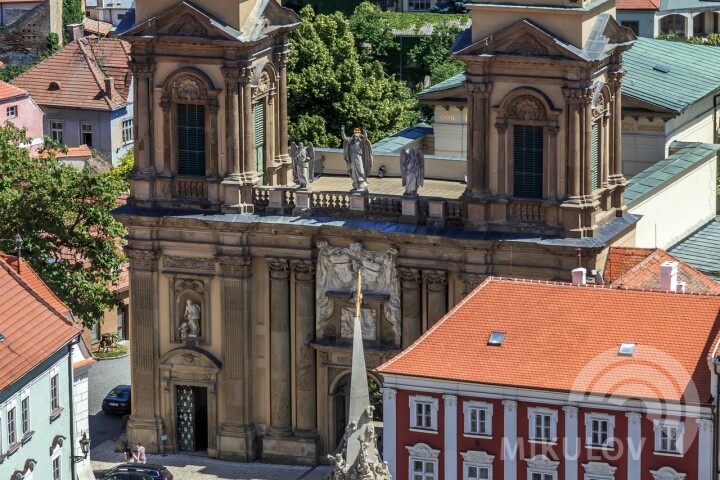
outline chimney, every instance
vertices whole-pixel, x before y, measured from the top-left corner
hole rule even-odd
[[[587,269],[580,267],[572,270],[572,283],[579,285],[586,285],[586,277]]]
[[[677,279],[678,269],[678,262],[674,262],[666,261],[661,265],[660,284],[662,290],[666,290],[676,292],[678,285]]]
[[[107,97],[107,98],[112,99],[113,95],[114,83],[114,78],[112,77],[106,77],[104,81],[105,81],[105,93]]]
[[[70,24],[66,25],[67,30],[69,39],[71,42],[79,39],[84,37],[84,28],[82,23],[75,24]]]

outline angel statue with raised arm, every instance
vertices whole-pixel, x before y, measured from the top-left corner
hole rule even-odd
[[[367,178],[371,171],[373,160],[372,146],[369,140],[365,129],[355,128],[352,136],[346,136],[344,125],[341,128],[341,135],[343,142],[343,151],[349,174],[352,180],[352,187],[354,191],[367,191],[368,187]]]
[[[292,159],[293,169],[293,176],[294,182],[300,186],[300,189],[307,190],[314,177],[315,151],[311,141],[306,148],[301,141],[298,145],[293,142],[290,147],[290,154]]]
[[[424,156],[421,150],[417,149],[402,149],[400,153],[400,161],[402,184],[405,188],[404,196],[417,196],[417,192],[418,188],[423,186],[424,182]]]

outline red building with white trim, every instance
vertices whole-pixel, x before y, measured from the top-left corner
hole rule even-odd
[[[384,458],[389,462],[393,478],[417,480],[484,479],[517,480],[710,480],[716,471],[718,386],[717,353],[720,336],[720,295],[678,293],[656,290],[632,290],[622,287],[508,279],[488,278],[421,338],[377,370],[384,376]]]

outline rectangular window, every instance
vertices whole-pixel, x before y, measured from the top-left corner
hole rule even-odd
[[[133,119],[122,120],[122,139],[123,143],[127,143],[133,141]]]
[[[469,414],[469,428],[468,433],[476,434],[480,435],[484,435],[488,434],[488,427],[487,410],[484,408],[475,407],[471,407],[468,412]]]
[[[535,434],[534,439],[544,441],[552,441],[551,432],[551,423],[552,419],[549,414],[543,414],[539,413],[535,415]]]
[[[466,465],[466,480],[488,480],[491,478],[490,473],[490,468],[485,466],[471,465]]]
[[[186,104],[178,104],[177,109],[178,157],[178,173],[182,175],[199,176],[205,176],[205,125],[204,106],[200,105]]]
[[[607,445],[609,440],[608,433],[609,432],[608,423],[606,420],[596,419],[591,419],[591,445],[598,446],[603,446]]]
[[[92,124],[86,123],[81,123],[81,144],[87,145],[89,147],[93,147],[93,131]]]
[[[7,411],[7,430],[8,446],[11,446],[17,442],[16,427],[16,413],[15,408],[12,408]]]
[[[434,461],[420,460],[413,460],[412,463],[413,467],[412,472],[412,480],[436,480],[436,470]]]
[[[56,374],[51,377],[51,411],[57,410],[60,406],[59,399],[59,376],[60,375]]]
[[[23,436],[29,433],[30,429],[30,401],[29,397],[24,397],[21,402],[21,428],[22,428],[21,432]]]
[[[622,21],[621,24],[623,26],[631,29],[636,36],[639,36],[639,21]]]
[[[263,175],[265,171],[264,153],[265,147],[265,109],[264,102],[253,104],[255,143],[256,165],[256,170],[258,174]]]
[[[531,480],[555,480],[555,474],[549,473],[532,473],[531,476]]]
[[[600,161],[599,128],[599,124],[595,121],[592,126],[591,143],[591,181],[593,190],[600,188]]]
[[[17,117],[17,106],[8,106],[6,110],[6,117],[9,118],[13,118]]]
[[[544,132],[541,126],[514,125],[513,129],[514,187],[514,197],[524,198],[539,199],[543,198],[543,168]]]
[[[428,396],[410,396],[410,428],[429,430],[437,430],[437,419],[439,402],[438,399]]]
[[[60,456],[53,458],[52,463],[52,470],[53,480],[62,480],[61,473],[61,463]]]
[[[432,413],[432,406],[430,403],[420,402],[415,403],[415,424],[416,428],[431,428],[432,422],[431,423]]]
[[[51,138],[56,142],[62,145],[63,143],[63,122],[59,121],[50,121],[51,134]]]
[[[673,425],[662,425],[660,428],[660,438],[659,451],[663,452],[674,453],[679,453],[678,444],[678,427]]]

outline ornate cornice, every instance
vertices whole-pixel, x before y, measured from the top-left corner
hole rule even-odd
[[[166,268],[186,270],[197,270],[210,271],[214,270],[215,258],[195,257],[187,257],[167,255],[163,257],[163,267]]]
[[[284,259],[276,258],[266,258],[265,260],[267,264],[269,270],[270,278],[278,280],[289,279],[290,269],[288,260]]]
[[[465,462],[476,464],[485,465],[492,465],[495,456],[487,453],[483,451],[468,451],[466,452],[462,452],[460,453],[463,458]]]
[[[587,475],[611,476],[610,477],[614,476],[617,469],[618,468],[607,463],[597,462],[592,461],[582,465]]]
[[[432,449],[429,445],[423,443],[419,443],[413,446],[406,446],[406,448],[409,452],[411,456],[418,458],[427,459],[433,460],[438,458],[441,450],[436,450]]]
[[[222,275],[226,277],[248,278],[252,276],[251,264],[251,257],[245,256],[217,256],[217,260],[219,264]]]
[[[447,272],[432,270],[427,271],[423,271],[422,274],[425,279],[427,286],[428,290],[433,291],[441,291],[446,289],[447,283]]]
[[[147,63],[129,62],[128,64],[136,79],[137,78],[148,79],[152,78],[156,69],[156,63]]]
[[[650,472],[654,480],[684,480],[688,474],[678,472],[674,469],[670,467],[663,467],[657,470],[651,470]]]
[[[397,275],[400,281],[402,289],[405,290],[418,289],[420,284],[421,278],[420,273],[418,269],[410,268],[397,268]]]
[[[477,83],[469,81],[465,81],[464,84],[468,94],[474,97],[483,98],[489,98],[493,87],[493,82],[485,82]]]
[[[291,260],[291,266],[295,275],[296,281],[300,281],[305,282],[310,281],[314,281],[315,273],[315,263],[309,260]]]
[[[544,455],[540,454],[528,459],[524,460],[528,463],[528,468],[539,471],[544,472],[552,473],[557,471],[560,462],[551,460],[550,458]]]
[[[562,87],[563,95],[568,103],[573,104],[583,104],[581,105],[591,104],[594,97],[594,90],[591,88],[578,88]]]
[[[517,410],[517,402],[512,400],[503,400],[502,403],[505,411],[508,412],[513,412]]]
[[[445,406],[450,407],[456,407],[457,405],[457,398],[459,398],[455,395],[451,395],[447,394],[449,395],[443,395]]]

